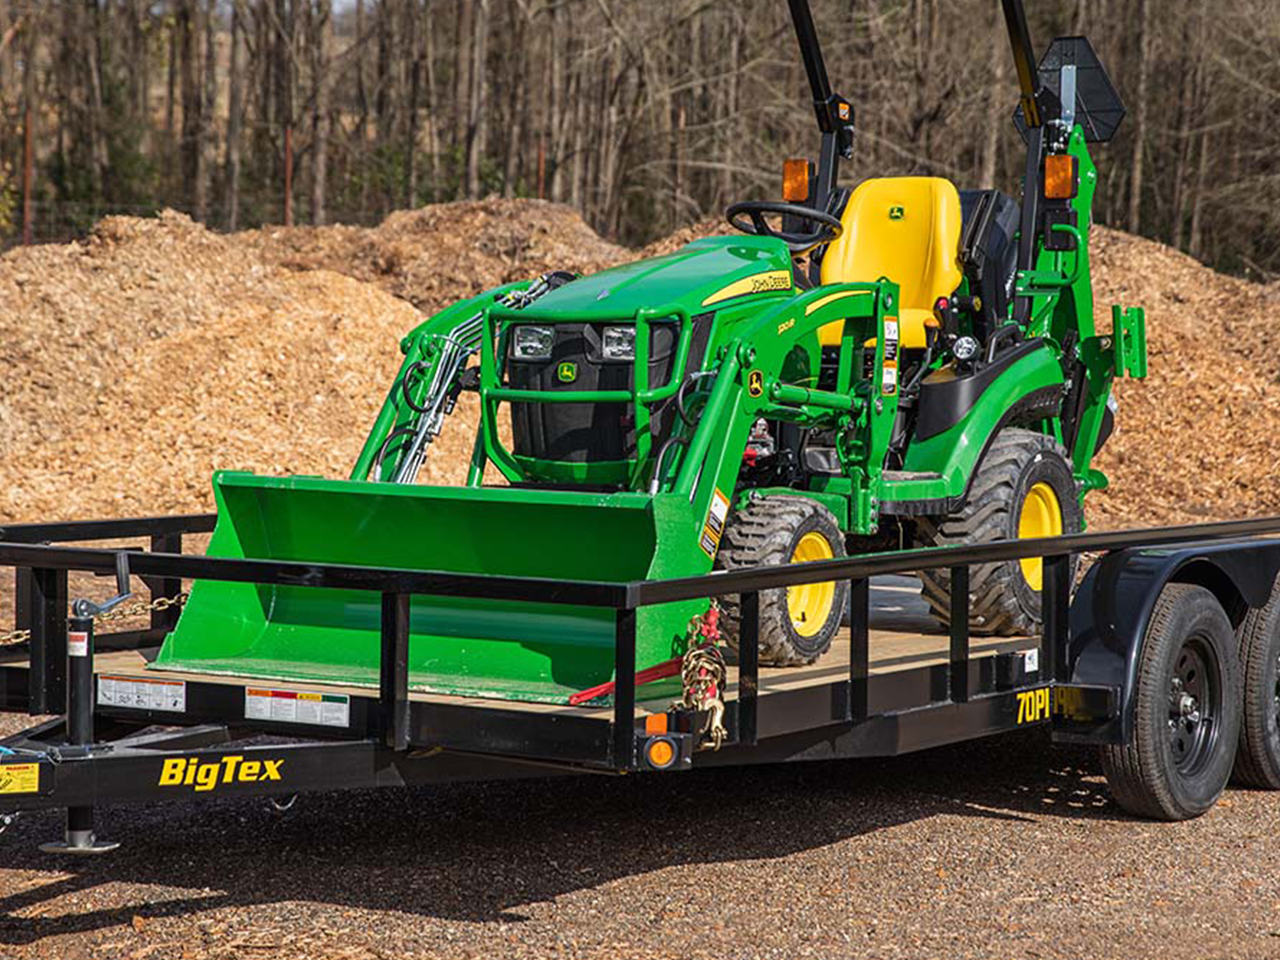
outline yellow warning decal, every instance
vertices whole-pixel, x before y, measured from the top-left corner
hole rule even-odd
[[[700,545],[703,551],[710,557],[714,559],[722,536],[729,511],[729,499],[718,487],[714,492],[700,539]]]
[[[792,274],[784,270],[757,274],[735,282],[723,288],[703,301],[702,306],[708,306],[740,296],[770,292],[785,292],[792,289]]]
[[[39,792],[39,763],[34,763],[0,764],[0,794],[33,794]]]

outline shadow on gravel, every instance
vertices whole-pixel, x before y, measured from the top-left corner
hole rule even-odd
[[[100,814],[100,834],[124,844],[118,852],[95,860],[53,860],[34,849],[59,831],[59,814],[26,816],[0,839],[5,867],[43,871],[41,885],[0,897],[0,944],[26,944],[48,937],[128,924],[135,915],[151,917],[293,900],[419,914],[454,920],[521,922],[517,907],[666,867],[784,857],[938,815],[1016,822],[1034,817],[1123,818],[1107,798],[1093,752],[1053,750],[1040,730],[887,760],[827,762],[718,770],[671,776],[593,777],[303,796],[290,814],[279,816],[261,802],[221,801],[110,809]],[[55,899],[114,882],[181,889],[155,892],[174,899],[79,912]]]

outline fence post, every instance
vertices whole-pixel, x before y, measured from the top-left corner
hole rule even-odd
[[[410,595],[386,592],[382,595],[379,721],[386,746],[398,751],[408,750],[409,741],[408,662]]]
[[[957,704],[969,701],[969,667],[970,645],[969,614],[970,574],[968,566],[958,566],[951,569],[950,626],[950,648],[948,684],[949,699]]]
[[[1068,611],[1071,589],[1071,571],[1070,556],[1063,555],[1044,559],[1044,572],[1042,597],[1043,647],[1041,654],[1040,681],[1049,680],[1065,683],[1068,679]]]
[[[869,642],[870,598],[869,579],[863,578],[850,581],[849,600],[850,643],[849,684],[849,720],[855,724],[863,722],[869,718]]]
[[[755,745],[758,740],[759,633],[760,596],[757,590],[740,594],[741,619],[739,633],[738,656],[739,663],[738,678],[738,743],[744,745]]]
[[[617,609],[615,624],[615,669],[613,755],[613,767],[622,770],[629,770],[634,766],[636,689],[635,684],[636,660],[636,609]]]

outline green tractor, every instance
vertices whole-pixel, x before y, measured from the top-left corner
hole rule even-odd
[[[1083,496],[1108,482],[1091,464],[1113,427],[1112,378],[1146,375],[1142,310],[1114,308],[1111,332],[1095,330],[1088,247],[1097,174],[1088,147],[1113,135],[1124,109],[1087,39],[1058,39],[1036,69],[1021,2],[1003,0],[1023,94],[1016,121],[1028,147],[1022,201],[996,191],[961,192],[948,180],[926,177],[870,179],[850,191],[838,183],[838,165],[854,148],[854,108],[830,88],[807,0],[789,0],[822,131],[820,160],[786,164],[783,202],[743,202],[729,208],[729,220],[743,235],[701,239],[672,254],[580,278],[563,272],[493,290],[436,314],[401,341],[405,359],[349,481],[222,472],[214,478],[219,520],[209,551],[217,556],[316,561],[545,578],[543,603],[415,596],[411,609],[410,684],[420,691],[559,703],[612,677],[614,612],[556,602],[556,583],[678,577],[759,565],[820,560],[908,544],[943,544],[1054,535],[1083,529]],[[377,684],[380,596],[201,580],[152,667],[285,680]],[[779,666],[812,663],[828,649],[841,624],[848,585],[831,583],[768,591],[761,598],[760,661]],[[1040,625],[1040,562],[1011,561],[972,570],[972,630],[986,634],[1028,635]],[[480,420],[466,486],[438,488],[415,483],[430,446],[464,390],[479,394]],[[637,614],[637,667],[649,667],[683,653],[698,603],[643,607]],[[950,584],[944,571],[925,575],[922,591],[938,621],[947,622]],[[724,599],[724,633],[736,644],[737,598]]]

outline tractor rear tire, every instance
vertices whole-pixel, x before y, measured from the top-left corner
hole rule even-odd
[[[985,453],[970,484],[967,501],[958,512],[941,520],[922,518],[916,527],[923,546],[972,544],[1025,537],[1077,533],[1083,529],[1084,520],[1077,487],[1065,449],[1048,435],[1022,429],[1007,429],[999,433]],[[972,566],[970,573],[970,630],[974,635],[1023,636],[1035,633],[1042,623],[1041,598],[1043,563],[1039,561],[1009,561]],[[944,568],[921,572],[922,593],[934,618],[946,629],[950,621],[950,569]]]
[[[1280,790],[1280,578],[1277,578],[1267,603],[1261,608],[1249,610],[1237,631],[1243,687],[1243,713],[1240,739],[1232,780],[1240,785],[1269,790]]]
[[[1231,775],[1241,724],[1241,679],[1236,637],[1223,607],[1209,590],[1195,584],[1171,583],[1160,593],[1146,630],[1137,671],[1133,732],[1126,742],[1101,748],[1102,766],[1113,798],[1130,814],[1166,821],[1188,820],[1206,812],[1217,802]]]
[[[833,514],[819,503],[804,497],[777,495],[757,498],[730,516],[715,564],[717,570],[736,570],[845,556],[844,536]],[[848,583],[841,581],[760,591],[759,663],[774,666],[799,666],[813,663],[829,649],[841,623],[843,610],[848,605]],[[722,635],[733,650],[738,651],[741,614],[739,595],[720,597]]]

